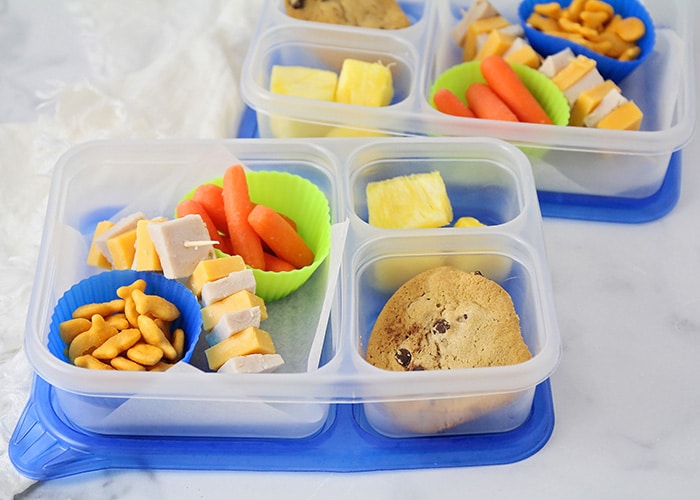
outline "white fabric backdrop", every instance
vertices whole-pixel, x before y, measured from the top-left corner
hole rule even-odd
[[[36,119],[22,122],[2,121],[0,127],[0,327],[0,499],[25,490],[32,482],[16,472],[7,455],[8,443],[18,418],[27,400],[33,373],[22,350],[24,327],[40,240],[52,170],[57,158],[72,146],[92,139],[155,138],[220,138],[234,136],[243,107],[238,84],[242,62],[260,10],[260,0],[111,0],[90,1],[62,0],[60,8],[67,10],[66,17],[77,27],[78,46],[85,48],[86,73],[67,76],[66,80],[38,85]],[[7,54],[0,61],[0,80],[11,81],[10,62],[21,72],[30,62],[11,59],[10,49],[27,42],[19,15],[0,0],[0,52]]]

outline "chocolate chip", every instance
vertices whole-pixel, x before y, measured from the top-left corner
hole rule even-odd
[[[300,9],[304,7],[304,0],[290,0],[290,4],[292,8],[296,9]]]
[[[446,319],[442,318],[441,319],[435,322],[432,328],[432,332],[434,333],[438,333],[442,334],[446,333],[449,329],[451,325],[450,324]]]
[[[402,348],[396,352],[394,357],[397,361],[402,367],[407,368],[411,362],[412,356],[411,352],[408,349]]]

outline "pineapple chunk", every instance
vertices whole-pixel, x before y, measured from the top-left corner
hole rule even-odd
[[[337,74],[333,71],[297,66],[273,66],[270,79],[270,91],[277,94],[323,101],[334,101],[335,93],[338,79]],[[325,136],[330,127],[321,124],[296,120],[275,115],[270,115],[269,126],[273,136],[279,138],[312,137],[320,137]]]
[[[304,98],[329,101],[333,101],[335,94],[338,81],[338,77],[336,73],[332,71],[298,66],[273,66],[270,78],[270,90],[272,93]]]
[[[468,216],[463,216],[465,217],[461,217],[455,222],[454,227],[457,228],[473,227],[486,226],[481,222],[477,218]]]
[[[369,219],[369,225],[385,228],[432,228],[441,227],[450,223],[453,217],[452,207],[446,191],[446,187],[439,171],[395,177],[382,181],[368,183],[366,191]]]
[[[391,69],[379,62],[372,63],[349,58],[344,60],[339,77],[335,97],[336,102],[375,107],[386,106],[390,104],[394,93]]]

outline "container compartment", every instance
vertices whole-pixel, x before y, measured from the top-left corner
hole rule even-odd
[[[431,85],[441,72],[461,61],[461,52],[452,39],[450,32],[472,2],[465,0],[439,0],[426,7],[420,21],[408,29],[383,31],[337,26],[324,27],[329,39],[342,40],[342,47],[334,49],[327,44],[320,44],[330,51],[337,50],[339,54],[365,50],[367,40],[377,37],[394,42],[381,48],[388,55],[398,48],[396,58],[404,57],[406,47],[419,58],[414,62],[409,57],[410,83],[400,81],[407,75],[395,74],[401,102],[382,109],[345,106],[337,107],[330,103],[306,104],[297,99],[271,95],[263,90],[261,75],[268,71],[269,64],[259,57],[261,50],[266,50],[268,33],[287,27],[310,29],[317,24],[291,19],[287,16],[261,19],[243,68],[241,84],[243,99],[256,111],[260,137],[276,137],[269,125],[269,116],[277,114],[313,125],[302,132],[308,136],[341,135],[406,135],[495,137],[521,147],[531,161],[538,190],[565,194],[615,197],[633,200],[643,200],[657,193],[663,185],[673,153],[682,149],[692,136],[695,124],[694,108],[693,55],[689,49],[692,35],[688,5],[680,0],[648,0],[645,4],[656,26],[656,43],[653,54],[619,84],[625,97],[634,100],[645,113],[641,131],[616,131],[530,124],[518,124],[461,118],[440,114],[428,102]],[[494,3],[500,13],[513,23],[518,23],[518,0]],[[282,5],[278,0],[269,0],[269,6]],[[360,41],[350,35],[360,33]]]
[[[465,234],[433,235],[428,239],[416,235],[379,238],[368,243],[358,251],[351,274],[355,277],[353,302],[356,313],[357,354],[364,359],[365,348],[376,319],[384,305],[399,286],[422,271],[441,265],[450,265],[465,271],[478,271],[501,285],[511,297],[520,320],[522,336],[534,358],[523,363],[509,366],[452,370],[386,373],[388,380],[416,387],[425,379],[440,377],[444,383],[456,385],[444,389],[455,392],[462,391],[469,396],[454,398],[432,398],[431,394],[414,392],[411,400],[370,403],[363,405],[369,425],[382,434],[392,437],[410,437],[440,434],[463,434],[508,431],[520,425],[529,414],[535,386],[550,374],[553,359],[545,352],[550,341],[541,312],[546,299],[542,283],[535,276],[536,266],[530,248],[497,231],[493,234]]]

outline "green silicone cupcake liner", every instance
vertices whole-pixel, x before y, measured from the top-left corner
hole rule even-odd
[[[300,269],[284,272],[275,272],[253,269],[256,282],[256,294],[267,302],[278,300],[294,292],[306,282],[329,254],[331,237],[330,207],[327,198],[319,188],[307,179],[287,172],[271,171],[246,171],[250,199],[255,203],[265,205],[294,220],[299,234],[315,255],[313,263]],[[223,178],[217,178],[208,182],[221,186]],[[182,198],[187,199],[193,197],[194,189]],[[225,255],[218,251],[217,255]]]
[[[568,125],[570,110],[566,97],[551,80],[538,71],[527,66],[519,64],[510,64],[516,73],[543,108],[552,121],[554,125],[564,126]],[[440,88],[448,88],[466,104],[465,93],[470,84],[477,82],[486,83],[477,60],[459,64],[450,68],[441,74],[435,81],[430,92],[430,104],[434,107],[434,95]]]

